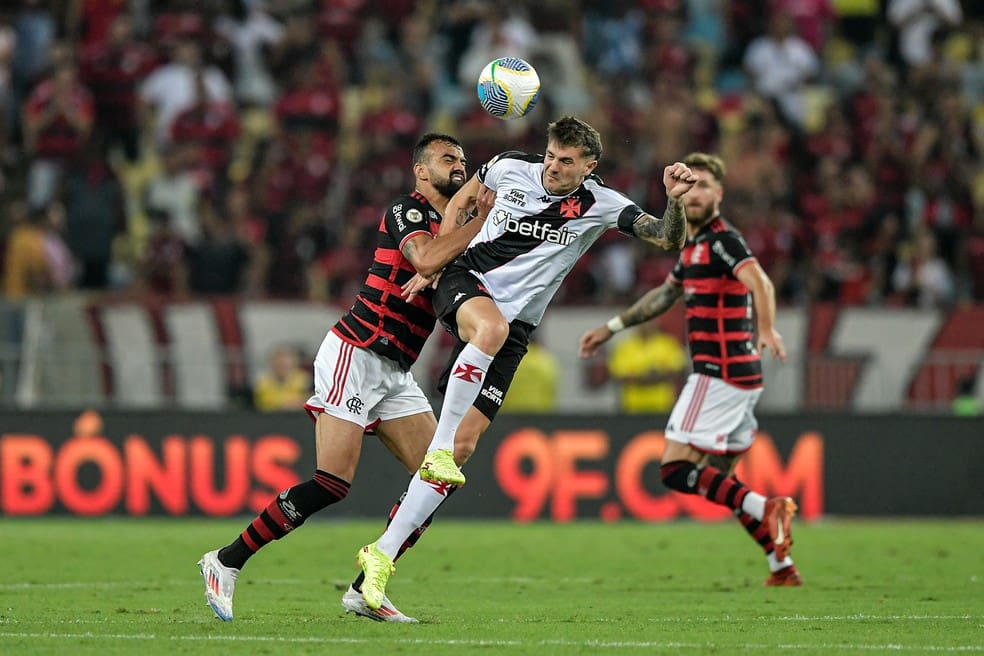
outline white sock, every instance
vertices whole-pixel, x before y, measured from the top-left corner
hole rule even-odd
[[[774,552],[769,552],[767,556],[770,572],[775,572],[786,567],[793,565],[794,563],[790,556],[787,555],[785,559],[782,562],[777,560]]]
[[[742,511],[753,517],[758,521],[762,521],[764,516],[764,510],[766,498],[760,494],[750,491],[744,498],[742,502]]]
[[[436,432],[428,448],[428,452],[439,449],[448,449],[453,450],[456,431],[468,409],[473,405],[481,389],[485,375],[494,357],[483,352],[472,344],[467,344],[462,350],[452,367]]]
[[[414,474],[409,484],[406,494],[390,523],[377,543],[377,548],[391,558],[396,558],[400,548],[413,532],[418,529],[446,498],[447,494],[443,494],[437,491],[442,486],[436,486],[421,480],[418,472]]]

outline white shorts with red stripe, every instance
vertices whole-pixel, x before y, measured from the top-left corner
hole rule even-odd
[[[411,373],[403,370],[393,361],[374,352],[345,342],[333,332],[328,332],[314,360],[314,376],[315,394],[305,403],[305,408],[314,419],[321,412],[369,428],[378,422],[432,411],[431,405]]]
[[[720,379],[701,374],[691,373],[671,413],[665,433],[666,439],[690,445],[702,452],[717,454],[730,454],[743,452],[750,449],[758,424],[753,413],[763,389],[743,389],[727,383]]]

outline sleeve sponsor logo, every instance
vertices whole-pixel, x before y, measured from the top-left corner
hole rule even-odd
[[[403,220],[403,209],[402,204],[397,204],[392,207],[392,212],[397,225],[398,230],[402,232],[406,230],[406,225]]]
[[[712,247],[713,252],[717,254],[729,267],[733,268],[736,263],[736,259],[726,251],[724,244],[720,241],[716,241]]]
[[[526,195],[522,190],[516,189],[510,189],[503,197],[504,201],[521,207],[525,207],[527,203],[527,199]]]

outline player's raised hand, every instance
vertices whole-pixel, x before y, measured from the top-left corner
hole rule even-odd
[[[774,329],[763,332],[759,335],[759,351],[763,352],[767,349],[775,358],[781,361],[785,361],[787,356],[783,339],[780,333]]]
[[[687,165],[677,162],[664,168],[663,180],[667,195],[671,199],[678,199],[684,194],[691,189],[698,179]]]
[[[412,302],[415,297],[424,289],[430,285],[436,288],[437,283],[440,277],[441,273],[439,272],[429,277],[423,276],[417,273],[406,283],[401,287],[401,294],[408,302]]]
[[[481,220],[485,219],[495,203],[496,197],[496,192],[483,184],[480,184],[475,203],[475,217]]]
[[[579,347],[579,356],[582,358],[588,358],[594,355],[600,346],[609,340],[613,334],[611,330],[606,326],[601,326],[597,328],[587,332],[580,338]]]

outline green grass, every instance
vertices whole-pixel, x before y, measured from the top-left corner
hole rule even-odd
[[[417,625],[379,624],[343,613],[338,600],[356,570],[353,558],[358,547],[376,537],[381,522],[313,521],[283,541],[266,547],[244,570],[236,593],[236,622],[220,623],[205,606],[196,561],[202,552],[231,540],[244,526],[243,520],[0,520],[0,654],[346,654],[698,654],[772,653],[814,654],[984,652],[984,523],[977,521],[833,521],[796,527],[794,555],[807,583],[803,588],[768,589],[760,586],[768,571],[759,550],[736,524],[577,523],[562,525],[439,521],[401,563],[387,591],[399,608],[422,621]]]

